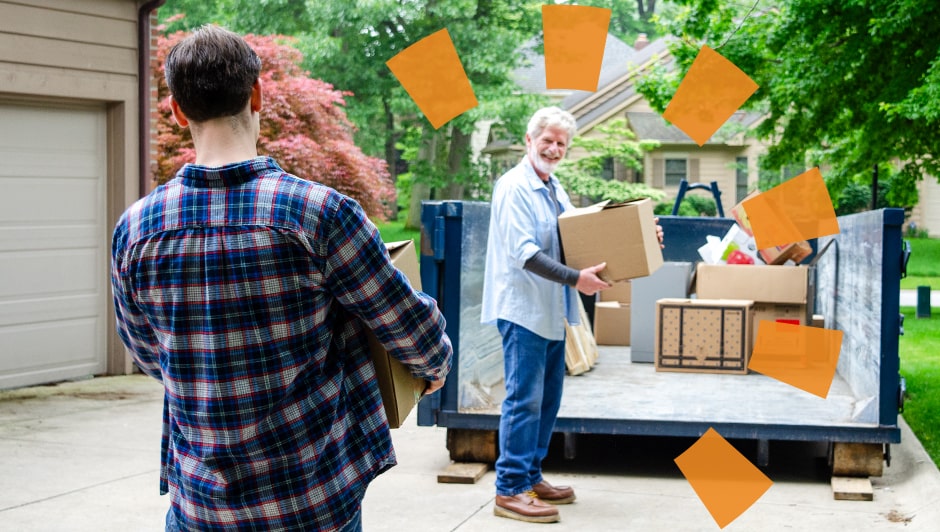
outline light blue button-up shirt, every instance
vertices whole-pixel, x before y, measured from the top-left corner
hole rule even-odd
[[[498,179],[493,189],[482,302],[481,323],[492,324],[501,319],[515,323],[549,340],[564,340],[566,318],[570,324],[580,323],[576,290],[524,270],[524,264],[540,250],[555,260],[560,260],[561,250],[557,228],[557,212],[547,185],[537,175],[528,158],[524,157],[521,162]],[[550,179],[562,211],[573,208],[569,198],[555,176],[551,174]]]

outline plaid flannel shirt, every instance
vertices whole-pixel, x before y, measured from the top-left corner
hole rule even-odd
[[[119,220],[112,241],[112,280],[118,333],[141,369],[165,385],[160,493],[171,493],[170,522],[187,529],[266,530],[286,529],[329,530],[343,526],[356,512],[369,481],[396,461],[362,326],[363,321],[387,349],[420,377],[438,380],[449,371],[452,351],[440,312],[431,298],[413,290],[404,275],[392,266],[379,234],[356,202],[331,189],[285,173],[272,158],[260,157],[220,168],[186,165],[175,178],[133,205]]]

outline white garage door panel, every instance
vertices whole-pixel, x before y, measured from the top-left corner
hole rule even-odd
[[[0,294],[3,300],[22,299],[33,297],[47,297],[58,294],[65,295],[73,295],[79,293],[96,293],[100,288],[100,267],[96,249],[76,250],[0,253],[0,271],[5,273],[0,279]]]
[[[99,202],[99,178],[0,178],[0,182],[5,194],[0,199],[0,224],[22,224],[31,222],[48,224],[53,223],[95,222],[101,210]]]
[[[102,140],[92,133],[101,127],[99,111],[75,107],[71,108],[59,105],[24,104],[20,105],[14,104],[4,105],[0,102],[0,117],[4,123],[15,124],[19,127],[0,136],[3,140],[2,144],[4,151],[49,155],[51,150],[68,156],[69,153],[95,153],[100,147]]]
[[[81,320],[60,321],[0,328],[0,345],[19,345],[15,356],[0,356],[0,376],[6,387],[13,387],[34,384],[37,378],[42,382],[54,381],[88,374],[87,367],[96,365],[101,351],[98,320],[93,318]]]
[[[97,292],[92,294],[69,296],[59,296],[48,298],[32,298],[28,300],[19,300],[0,302],[0,331],[3,327],[48,321],[71,320],[81,318],[97,318],[97,307],[99,298]]]
[[[106,140],[106,112],[103,106],[72,106],[44,103],[0,102],[0,179],[0,389],[42,383],[100,373],[106,369],[106,312],[110,291],[108,280],[109,228],[105,226]]]
[[[12,226],[4,227],[0,224],[0,252],[58,249],[89,248],[100,244],[99,226],[95,225],[84,225],[74,224],[42,227],[32,226],[26,228]]]

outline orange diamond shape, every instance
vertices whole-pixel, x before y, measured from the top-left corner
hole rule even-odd
[[[584,6],[566,5],[542,5],[544,39],[546,84],[547,89],[569,89],[591,91],[597,90],[611,14],[611,9]]]
[[[719,128],[757,89],[758,85],[734,64],[707,46],[703,46],[663,114],[664,118],[682,130],[701,147]]]
[[[758,248],[763,249],[839,233],[839,226],[828,190],[818,168],[813,168],[769,190],[743,202],[742,206],[747,214]]]
[[[448,32],[445,28],[413,44],[389,60],[386,64],[424,114],[435,129],[479,104]]]
[[[732,446],[714,429],[710,428],[701,438],[680,456],[675,459],[677,465],[720,528],[724,528],[749,508],[770,488],[773,482],[751,463]]]
[[[831,386],[840,354],[843,335],[842,331],[761,320],[758,326],[758,332],[748,369],[758,372],[825,399]]]

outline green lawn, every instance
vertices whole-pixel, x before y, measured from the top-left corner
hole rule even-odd
[[[400,221],[378,223],[376,224],[382,237],[382,241],[387,242],[397,242],[400,240],[414,240],[416,248],[420,249],[421,239],[421,231],[417,229],[405,229],[404,216],[399,216]]]
[[[919,286],[930,286],[934,290],[940,290],[940,239],[924,238],[911,238],[906,240],[911,244],[911,254],[907,268],[907,277],[901,279],[901,289],[915,289]]]
[[[907,387],[907,399],[905,403],[903,416],[936,464],[940,464],[940,309],[934,309],[930,318],[917,318],[914,307],[901,307],[901,312],[905,315],[904,332],[899,345],[901,375],[905,378]]]

